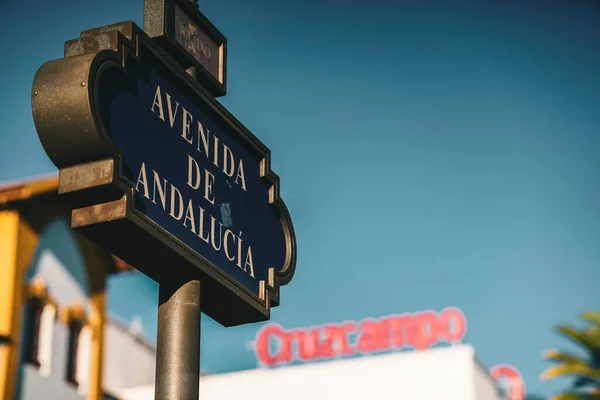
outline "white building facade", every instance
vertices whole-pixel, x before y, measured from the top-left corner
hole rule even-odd
[[[411,352],[404,352],[281,367],[271,369],[265,368],[201,377],[200,389],[200,398],[204,400],[232,400],[242,398],[246,400],[263,400],[268,393],[281,393],[288,400],[323,400],[338,399],[353,400],[391,397],[400,399],[423,400],[504,400],[488,371],[478,362],[473,348],[465,345]],[[117,396],[123,400],[152,400],[154,396],[154,386],[151,384],[122,390]]]

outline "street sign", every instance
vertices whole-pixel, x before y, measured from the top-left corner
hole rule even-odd
[[[198,9],[198,3],[188,0],[144,0],[144,31],[159,44],[186,69],[190,67],[194,69],[197,79],[214,97],[226,95],[227,40],[221,33]]]
[[[269,319],[271,307],[279,305],[279,288],[290,281],[295,268],[296,244],[290,215],[279,194],[279,178],[270,168],[269,149],[219,103],[157,43],[131,21],[83,32],[80,38],[65,43],[65,58],[45,63],[36,74],[32,91],[32,105],[35,124],[41,141],[49,157],[60,170],[59,190],[73,205],[71,226],[160,283],[175,276],[201,280],[202,284],[202,310],[223,325],[228,326]]]

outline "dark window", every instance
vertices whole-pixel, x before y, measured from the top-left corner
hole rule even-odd
[[[83,326],[82,322],[74,318],[69,324],[69,332],[67,360],[67,381],[75,385],[78,385],[76,373],[77,369],[77,359],[79,343],[79,339]]]
[[[0,335],[0,345],[7,344],[11,342],[10,338],[7,336]]]
[[[39,367],[39,363],[38,354],[40,338],[40,332],[41,316],[45,305],[44,301],[37,297],[33,297],[28,301],[26,312],[25,337],[25,347],[24,352],[25,362]]]
[[[111,394],[105,392],[104,395],[104,400],[120,400],[117,397]]]

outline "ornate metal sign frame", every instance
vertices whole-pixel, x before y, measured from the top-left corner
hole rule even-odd
[[[58,191],[70,202],[72,209],[72,228],[88,237],[159,283],[167,281],[175,275],[202,280],[202,308],[205,313],[223,325],[230,326],[270,319],[270,308],[279,305],[279,289],[293,278],[296,261],[296,239],[290,215],[279,194],[279,177],[270,170],[270,150],[189,75],[178,66],[178,62],[163,51],[159,45],[132,22],[129,21],[82,32],[80,38],[65,43],[65,58],[48,62],[38,69],[32,88],[32,108],[34,120],[41,142],[49,157],[60,170]],[[127,74],[129,62],[144,63],[139,54],[141,49],[150,54],[186,85],[196,102],[218,114],[235,131],[238,144],[261,156],[261,179],[269,188],[269,203],[277,212],[285,235],[286,249],[285,264],[278,269],[270,268],[267,279],[260,281],[259,296],[253,293],[228,276],[206,259],[191,250],[163,228],[140,213],[133,206],[134,187],[123,175],[120,152],[111,141],[101,118],[97,98],[99,80],[109,63],[120,68]]]

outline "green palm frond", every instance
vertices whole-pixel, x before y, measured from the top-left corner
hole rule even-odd
[[[584,330],[583,332],[592,340],[597,344],[600,344],[600,327],[596,326],[592,327]]]
[[[551,398],[551,400],[593,400],[600,399],[600,394],[592,393],[576,393],[571,392],[567,393],[563,393],[558,395]]]
[[[581,400],[580,395],[575,393],[563,393],[561,394],[560,394],[551,398],[551,400]]]
[[[540,375],[541,380],[550,380],[558,377],[573,376],[574,380],[570,390],[551,398],[554,400],[600,400],[600,312],[583,312],[581,318],[589,323],[586,328],[579,330],[566,325],[557,325],[556,329],[560,334],[582,347],[587,354],[581,357],[565,352],[554,350],[547,351],[543,357],[555,364],[546,370]]]
[[[541,378],[543,380],[550,380],[559,377],[569,375],[574,375],[582,377],[588,378],[600,384],[600,370],[593,368],[588,365],[582,365],[565,363],[555,366],[551,367],[547,369],[542,373]]]
[[[575,356],[568,353],[563,352],[556,350],[549,350],[545,352],[544,357],[549,360],[554,362],[558,362],[577,365],[582,365],[589,366],[589,363],[587,361]]]
[[[600,344],[596,338],[595,340],[595,335],[589,333],[589,332],[577,330],[569,326],[563,325],[558,325],[557,328],[558,332],[582,346],[587,350],[593,352],[600,352]]]
[[[598,312],[585,312],[581,314],[583,319],[593,323],[594,324],[598,326],[600,326],[600,313]]]

